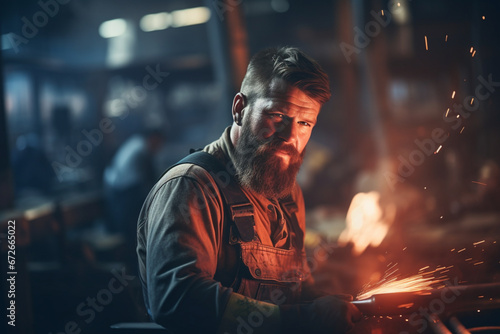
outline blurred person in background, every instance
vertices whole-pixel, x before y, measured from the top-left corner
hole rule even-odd
[[[264,50],[256,54],[250,62],[239,93],[235,95],[232,106],[233,123],[225,130],[220,138],[168,170],[150,192],[142,208],[137,227],[139,267],[146,305],[153,320],[176,333],[344,333],[353,327],[353,323],[361,318],[359,310],[349,302],[350,296],[328,295],[316,290],[305,256],[304,240],[305,228],[305,210],[302,192],[296,181],[296,175],[301,165],[307,144],[321,107],[330,98],[329,79],[319,64],[295,48],[284,47]]]
[[[35,133],[27,133],[18,137],[16,141],[16,146],[12,153],[12,164],[14,172],[14,177],[16,196],[19,197],[40,196],[44,197],[50,195],[52,184],[55,179],[55,174],[43,149],[41,141]]]
[[[160,129],[148,129],[139,134],[134,135],[125,141],[119,148],[115,154],[110,165],[105,168],[104,175],[104,189],[108,215],[108,228],[110,233],[120,233],[125,237],[131,248],[135,245],[136,239],[136,222],[143,202],[151,188],[157,180],[158,175],[154,167],[154,159],[155,155],[160,149],[163,144],[164,137]]]

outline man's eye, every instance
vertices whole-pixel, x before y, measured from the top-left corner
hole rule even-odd
[[[283,119],[284,117],[284,115],[282,114],[271,114],[271,117],[274,118]]]
[[[300,122],[298,123],[304,126],[311,127],[311,124],[307,122],[302,121]]]

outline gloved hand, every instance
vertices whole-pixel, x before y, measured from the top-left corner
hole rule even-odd
[[[346,296],[342,295],[340,296],[330,295],[316,299],[311,302],[302,304],[280,305],[280,312],[282,333],[298,333],[330,334],[345,333],[354,327],[354,323],[362,319],[362,313],[348,300],[352,300],[352,296],[347,300]]]

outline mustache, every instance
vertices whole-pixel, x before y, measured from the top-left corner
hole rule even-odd
[[[298,156],[300,155],[296,148],[292,145],[290,144],[286,144],[283,140],[274,138],[264,144],[263,145],[262,147],[264,152],[279,151],[277,150],[282,151],[290,155],[291,156]]]

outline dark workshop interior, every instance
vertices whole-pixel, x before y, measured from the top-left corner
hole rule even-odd
[[[485,0],[333,0],[317,1],[295,0],[18,0],[1,2],[0,13],[0,228],[1,308],[8,311],[0,320],[1,333],[129,333],[111,327],[115,324],[150,322],[144,306],[135,253],[135,222],[145,196],[162,172],[190,152],[214,141],[231,122],[231,102],[240,85],[251,55],[269,46],[296,46],[318,61],[330,78],[332,98],[324,105],[308,145],[305,159],[297,179],[303,190],[307,213],[306,250],[315,282],[329,293],[359,294],[390,280],[433,278],[432,300],[428,298],[399,312],[392,301],[360,322],[351,333],[500,333],[500,36],[500,2]],[[143,184],[120,208],[113,200],[118,180],[128,180],[113,166],[136,146],[148,147],[150,136],[156,136]]]

